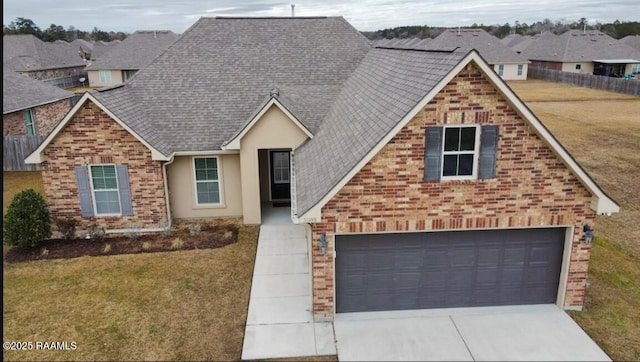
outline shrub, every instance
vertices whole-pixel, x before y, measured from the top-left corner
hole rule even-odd
[[[71,240],[75,238],[77,222],[75,219],[69,218],[63,219],[56,219],[55,224],[58,230],[61,234],[64,240]]]
[[[96,224],[90,224],[88,228],[88,238],[96,241],[99,242],[103,240],[106,233],[105,227],[101,227]]]
[[[43,241],[51,237],[51,221],[49,212],[45,201],[43,197],[33,189],[26,189],[16,194],[8,208],[4,217],[3,238],[7,244],[15,246],[24,246],[33,247],[38,245]]]
[[[187,226],[189,227],[188,228],[191,236],[196,236],[200,234],[201,230],[201,225],[199,224],[191,224]]]

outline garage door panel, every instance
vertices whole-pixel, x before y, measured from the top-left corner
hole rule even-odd
[[[358,235],[339,235],[336,239],[336,307],[338,312],[478,306],[520,304],[554,303],[557,293],[562,257],[565,228],[549,229],[495,230],[452,232]]]

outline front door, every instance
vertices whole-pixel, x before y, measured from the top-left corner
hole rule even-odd
[[[271,177],[270,181],[271,187],[271,200],[290,200],[290,151],[270,151],[270,171]]]

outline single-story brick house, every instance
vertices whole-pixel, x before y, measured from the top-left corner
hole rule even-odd
[[[619,212],[619,206],[596,184],[475,50],[456,48],[432,50],[375,47],[341,17],[287,18],[201,18],[161,55],[122,86],[87,93],[27,161],[41,164],[50,210],[54,217],[74,217],[83,225],[98,221],[115,233],[135,226],[148,231],[161,231],[170,220],[241,216],[246,224],[261,224],[263,203],[290,199],[292,222],[307,225],[310,242],[314,316],[326,320],[341,312],[517,304],[555,303],[563,308],[580,309],[583,303],[590,248],[583,235],[584,226],[593,227],[596,215]]]

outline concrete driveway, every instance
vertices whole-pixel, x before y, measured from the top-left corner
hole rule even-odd
[[[334,323],[339,361],[409,361],[413,360],[430,361],[612,361],[567,314],[554,305],[499,307],[443,309],[412,311],[357,313],[337,314]]]

